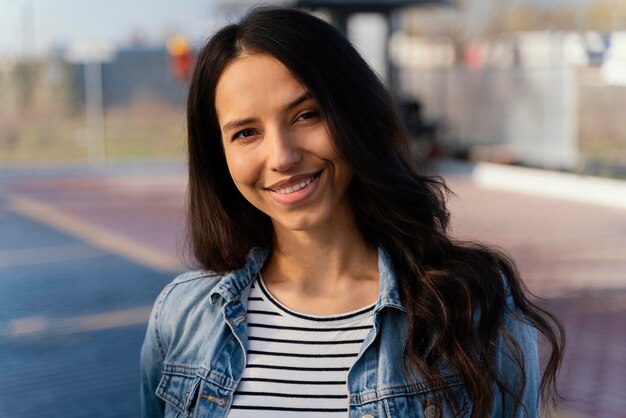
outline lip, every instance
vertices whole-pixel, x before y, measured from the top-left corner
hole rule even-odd
[[[274,192],[278,192],[282,188],[290,187],[297,184],[301,183],[301,182],[313,177],[318,177],[323,170],[318,170],[320,171],[314,172],[306,173],[293,176],[288,179],[275,183],[270,186],[265,188]]]
[[[274,184],[272,187],[280,186],[282,188],[297,184],[298,180],[301,182],[312,177],[312,181],[305,187],[287,194],[282,194],[275,190],[267,189],[271,197],[279,204],[288,206],[298,204],[306,200],[315,193],[320,183],[320,178],[323,170],[316,173],[307,174],[303,176],[299,175],[293,177],[288,180]]]

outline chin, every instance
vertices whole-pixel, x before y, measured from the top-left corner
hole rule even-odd
[[[317,227],[321,224],[320,220],[307,217],[306,218],[296,219],[290,219],[285,222],[275,221],[275,223],[279,224],[282,228],[290,231],[299,232],[305,231],[313,229]]]

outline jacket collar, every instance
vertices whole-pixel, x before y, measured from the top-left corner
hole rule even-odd
[[[269,250],[255,247],[248,253],[244,266],[225,275],[210,293],[210,303],[214,304],[218,296],[222,296],[226,303],[230,302],[240,297],[243,292],[251,283],[262,268],[269,254]],[[378,265],[380,278],[379,295],[376,311],[380,311],[382,308],[391,307],[405,311],[406,310],[401,300],[398,283],[390,257],[382,247],[378,247]]]
[[[224,275],[220,281],[209,294],[210,302],[213,305],[219,294],[227,303],[241,296],[242,292],[248,287],[262,268],[269,254],[267,249],[255,247],[250,251],[246,257],[246,261],[241,269],[235,270]]]
[[[385,307],[391,307],[406,311],[401,299],[398,282],[391,259],[388,254],[380,245],[378,248],[378,265],[380,278],[379,293],[379,297],[376,309],[378,311]]]

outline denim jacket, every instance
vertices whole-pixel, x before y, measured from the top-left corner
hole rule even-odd
[[[165,417],[227,417],[235,390],[245,367],[248,338],[246,311],[250,285],[267,257],[267,250],[253,249],[241,269],[222,275],[204,271],[182,274],[164,288],[154,305],[141,354],[141,378],[142,416],[146,418]],[[473,407],[460,378],[449,366],[441,365],[444,382],[460,400],[457,404],[440,401],[441,386],[436,387],[422,378],[413,387],[405,376],[402,359],[407,334],[405,312],[390,259],[383,249],[378,249],[380,281],[379,296],[374,313],[374,326],[365,339],[347,378],[349,406],[348,418],[432,418],[469,417]],[[504,324],[520,345],[525,357],[526,388],[523,393],[523,407],[513,414],[513,400],[508,396],[496,391],[492,417],[538,417],[537,403],[539,372],[535,329],[507,313]],[[501,340],[495,354],[500,375],[510,388],[519,388],[518,372]]]

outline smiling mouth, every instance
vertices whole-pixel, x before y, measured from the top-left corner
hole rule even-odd
[[[282,195],[287,195],[293,193],[297,191],[305,188],[311,184],[321,173],[321,171],[306,179],[296,184],[271,191],[277,192]]]

